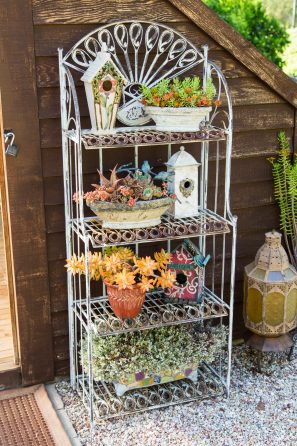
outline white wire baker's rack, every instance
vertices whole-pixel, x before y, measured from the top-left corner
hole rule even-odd
[[[156,243],[170,250],[176,239],[193,238],[203,253],[211,253],[212,261],[206,268],[203,294],[198,303],[188,304],[165,300],[160,291],[148,293],[141,314],[133,320],[122,321],[115,316],[109,304],[104,286],[90,283],[88,264],[85,277],[68,275],[70,359],[71,384],[78,392],[89,409],[91,424],[95,420],[113,417],[144,410],[197,400],[229,393],[230,385],[236,238],[237,219],[230,211],[230,183],[232,140],[232,104],[225,77],[219,67],[208,59],[208,46],[199,50],[181,34],[162,24],[147,22],[126,21],[108,24],[93,31],[80,40],[65,56],[59,48],[63,161],[67,257],[89,253],[90,249],[100,250],[107,246],[120,245],[134,245],[135,251],[141,253],[146,243]],[[90,187],[90,178],[97,170],[106,171],[115,166],[119,151],[128,151],[126,156],[131,156],[136,167],[152,152],[157,160],[161,152],[166,160],[184,144],[201,165],[199,180],[199,206],[200,212],[198,217],[174,219],[164,215],[160,226],[146,229],[114,230],[103,228],[98,217],[89,214],[82,201],[73,201],[74,192],[80,196]],[[206,321],[217,321],[222,324],[227,318],[228,324],[228,347],[215,364],[203,364],[199,369],[199,378],[197,384],[184,380],[127,392],[123,397],[117,397],[111,384],[94,381],[92,367],[92,338],[94,334],[102,336],[114,336],[127,332],[157,328],[165,325],[188,324]],[[141,82],[153,87],[161,78],[185,75],[201,75],[204,85],[211,76],[217,88],[217,99],[222,102],[221,108],[213,107],[209,122],[204,123],[199,132],[157,132],[145,115],[139,101]],[[89,124],[80,78],[104,43],[114,62],[127,80],[117,118],[125,125],[109,135],[95,134],[86,129]],[[88,351],[87,359],[80,352],[83,339],[87,339]],[[92,166],[94,158],[96,165]]]

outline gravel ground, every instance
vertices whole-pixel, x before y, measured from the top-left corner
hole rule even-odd
[[[207,400],[200,403],[193,403],[175,406],[164,409],[150,411],[104,422],[96,427],[92,442],[90,438],[88,428],[87,413],[79,398],[66,381],[57,382],[57,389],[63,400],[69,417],[80,438],[82,445],[123,446],[264,446],[297,446],[297,358],[296,353],[293,361],[288,362],[284,355],[275,355],[267,354],[263,355],[263,374],[258,374],[256,367],[256,358],[254,353],[249,351],[245,346],[234,347],[231,396],[229,400],[225,399]]]

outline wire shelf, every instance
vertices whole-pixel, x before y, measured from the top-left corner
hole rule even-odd
[[[197,132],[182,132],[158,131],[151,127],[134,129],[124,128],[115,129],[115,132],[110,134],[95,134],[86,130],[82,131],[81,139],[85,149],[94,149],[118,147],[122,148],[127,147],[156,145],[171,144],[184,144],[196,142],[225,140],[226,138],[225,130],[216,127],[208,126]],[[76,141],[77,139],[77,134],[74,130],[70,130],[66,134],[69,139]]]
[[[84,219],[83,227],[78,219],[72,220],[74,230],[82,237],[84,237],[84,231],[89,239],[93,248],[98,248],[106,246],[118,245],[127,245],[136,242],[150,242],[163,241],[173,239],[180,239],[205,235],[214,235],[227,233],[231,232],[226,219],[208,211],[200,211],[198,217],[176,218],[166,215],[162,216],[160,225],[149,228],[140,228],[121,230],[103,228],[99,217],[89,217]]]
[[[214,369],[206,364],[203,364],[198,370],[198,379],[196,384],[186,379],[145,388],[141,388],[126,392],[123,396],[119,397],[116,394],[113,385],[102,382],[94,382],[91,393],[94,399],[95,416],[98,422],[109,418],[113,418],[144,411],[173,405],[222,396],[224,395],[225,389],[224,385],[217,374]],[[90,392],[88,380],[80,378],[78,381],[78,392],[87,406],[89,404],[90,396]]]
[[[90,312],[92,322],[91,327],[96,334],[103,336],[117,335],[122,333],[155,328],[167,325],[174,325],[197,322],[197,321],[223,317],[228,315],[229,306],[209,290],[205,288],[198,302],[186,303],[171,302],[166,299],[162,291],[155,291],[147,294],[141,313],[135,319],[130,319],[122,320],[116,317],[106,297],[98,298],[91,301]],[[74,312],[86,330],[88,330],[87,305],[86,300],[74,301]]]

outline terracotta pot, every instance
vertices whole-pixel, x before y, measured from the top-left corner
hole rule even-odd
[[[212,109],[211,107],[181,107],[177,108],[171,107],[145,106],[144,109],[146,114],[153,119],[156,124],[156,130],[165,131],[173,131],[178,132],[182,131],[187,132],[195,132],[200,130],[200,124],[204,121],[209,121],[209,115]]]
[[[145,299],[145,292],[140,289],[139,285],[134,285],[132,289],[124,289],[120,290],[117,285],[112,285],[106,284],[109,302],[114,312],[118,318],[123,319],[131,319],[136,317],[140,312]]]

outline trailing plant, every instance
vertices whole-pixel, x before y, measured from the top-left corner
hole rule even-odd
[[[198,332],[192,327],[182,325],[178,326],[163,327],[156,329],[123,334],[116,336],[101,337],[94,334],[92,348],[93,372],[96,380],[103,380],[107,382],[118,381],[124,383],[130,375],[140,372],[149,373],[157,373],[167,370],[179,371],[188,366],[198,366],[203,361],[212,362],[226,343],[226,330],[223,326],[215,328],[205,328],[203,332]],[[83,367],[88,363],[87,340],[82,340],[82,360]]]
[[[170,197],[174,200],[175,196],[170,194],[167,189],[167,183],[166,181],[168,176],[167,172],[161,172],[158,174],[154,174],[150,166],[146,160],[143,164],[142,168],[132,168],[128,165],[122,166],[119,169],[116,165],[111,171],[110,178],[107,178],[99,171],[100,180],[100,184],[92,184],[95,190],[85,193],[84,198],[87,204],[97,201],[126,204],[132,208],[138,201],[145,201],[157,199],[164,197]],[[121,178],[117,175],[124,172],[128,172],[127,176]],[[74,194],[74,200],[77,200],[77,194]],[[160,180],[160,184],[156,184],[156,180]]]
[[[173,80],[163,79],[157,84],[151,88],[143,84],[141,88],[142,96],[142,103],[149,106],[168,107],[192,107],[209,106],[213,103],[217,106],[221,105],[219,100],[213,101],[216,94],[216,89],[211,79],[207,80],[205,88],[203,88],[199,77],[187,77],[182,80],[175,78]]]
[[[149,256],[143,257],[137,257],[132,249],[124,247],[112,247],[105,250],[103,255],[97,252],[93,253],[89,252],[88,260],[89,264],[90,278],[97,281],[101,279],[108,285],[116,285],[120,289],[131,289],[137,284],[143,292],[157,287],[165,288],[172,287],[175,281],[175,273],[168,269],[168,265],[171,260],[171,255],[163,250],[154,253],[153,258]],[[65,266],[73,275],[86,273],[86,260],[84,254],[80,256],[73,255],[67,262]]]
[[[280,209],[280,227],[284,233],[284,237],[291,263],[297,268],[297,160],[295,156],[291,162],[291,152],[288,138],[284,132],[280,132],[278,137],[280,148],[277,158],[272,157],[268,159],[272,165],[272,169],[274,184],[275,197]]]

